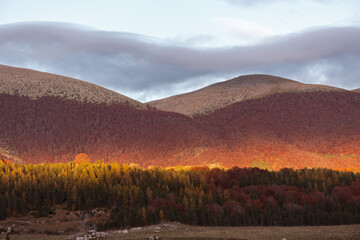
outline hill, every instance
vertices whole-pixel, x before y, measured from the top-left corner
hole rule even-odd
[[[13,92],[1,85],[3,91],[0,95],[0,157],[23,163],[66,162],[74,160],[78,153],[87,153],[91,160],[116,161],[123,163],[136,163],[142,166],[214,165],[247,167],[252,166],[274,169],[285,167],[299,168],[310,167],[324,167],[338,169],[350,168],[360,171],[360,95],[350,91],[340,90],[329,87],[308,85],[304,86],[293,81],[270,76],[276,86],[286,86],[279,89],[293,89],[291,85],[302,86],[303,91],[291,91],[266,95],[241,101],[220,108],[210,113],[191,117],[182,114],[151,109],[140,109],[120,101],[111,104],[86,101],[79,101],[80,98],[73,98],[56,95],[56,90],[40,96],[31,93]],[[69,80],[63,89],[76,89],[77,84],[88,84],[75,80]],[[269,86],[269,76],[262,76],[266,79],[258,79],[254,86],[263,86],[260,81],[265,81]],[[244,86],[246,81],[229,81],[218,85],[240,84]],[[31,83],[41,82],[33,76]],[[116,94],[119,99],[129,99]],[[35,75],[42,77],[42,73],[35,72]],[[14,89],[10,83],[7,88]],[[24,76],[15,72],[15,76]],[[54,79],[63,79],[60,75]],[[41,92],[35,88],[34,92]],[[108,90],[100,88],[103,92]]]
[[[64,100],[58,97],[44,97],[34,100],[27,97],[4,94],[0,94],[0,140],[7,147],[8,153],[25,163],[66,162],[73,160],[78,153],[87,153],[92,160],[117,161],[123,163],[136,163],[142,166],[214,165],[247,167],[254,166],[276,169],[284,167],[300,168],[307,167],[326,167],[336,169],[358,169],[360,165],[360,110],[360,95],[352,92],[310,92],[308,93],[283,93],[237,103],[209,114],[191,118],[181,114],[154,110],[141,110],[121,104],[108,105],[88,103],[82,104],[72,100]]]
[[[183,115],[151,110],[142,110],[123,104],[108,104],[80,103],[74,100],[65,100],[59,97],[49,96],[33,99],[23,96],[4,94],[0,94],[0,139],[10,152],[18,158],[27,163],[56,162],[65,162],[73,160],[78,153],[87,153],[94,160],[116,161],[129,163],[133,162],[146,165],[172,165],[172,154],[181,150],[189,149],[206,141],[206,131],[198,123]]]
[[[316,92],[294,93],[284,93],[272,95],[262,98],[239,102],[218,110],[209,115],[204,115],[194,118],[206,125],[216,128],[221,139],[216,152],[209,151],[206,158],[210,161],[214,159],[223,159],[229,165],[235,165],[240,162],[245,166],[254,165],[260,165],[276,169],[280,167],[290,166],[295,168],[308,167],[353,168],[359,169],[360,165],[360,117],[360,113],[358,109],[360,105],[360,96],[356,93],[341,91],[337,92]]]
[[[75,100],[82,103],[86,102],[99,103],[127,103],[138,108],[145,108],[143,104],[139,102],[110,90],[84,81],[58,75],[26,69],[6,66],[4,65],[0,65],[0,93],[7,93],[11,95],[16,94],[22,96],[26,96],[32,99],[37,99],[46,96],[55,96],[71,100]]]
[[[217,109],[225,107],[237,102],[259,98],[278,93],[293,92],[335,91],[345,91],[338,88],[323,85],[305,84],[288,79],[269,75],[254,74],[242,76],[226,81],[214,84],[199,90],[154,101],[147,103],[151,106],[164,111],[176,112],[190,116],[208,114]]]
[[[352,92],[355,92],[360,93],[360,88],[352,90]]]

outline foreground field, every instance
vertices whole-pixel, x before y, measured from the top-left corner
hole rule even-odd
[[[130,230],[118,229],[105,232],[109,235],[103,240],[118,240],[122,239],[133,240],[143,240],[147,239],[151,236],[159,236],[161,240],[241,240],[245,239],[250,240],[280,240],[284,239],[291,240],[295,239],[318,240],[356,240],[360,239],[360,225],[314,226],[271,227],[252,226],[244,227],[207,227],[191,226],[175,222],[164,222],[159,224],[142,227],[132,228]],[[48,217],[35,217],[30,215],[14,218],[9,218],[0,222],[0,227],[9,226],[13,226],[15,233],[10,235],[10,240],[74,240],[78,237],[84,236],[91,228],[89,224],[92,219],[89,215],[84,212],[78,211],[73,212],[65,210],[61,208],[57,208],[56,213]],[[101,215],[97,214],[97,219],[106,219],[110,213],[107,211],[101,211]],[[0,234],[0,240],[5,239],[5,233]]]
[[[147,239],[151,236],[159,236],[161,240],[241,240],[245,239],[250,240],[280,240],[284,239],[331,240],[356,240],[360,239],[360,225],[314,226],[270,227],[253,226],[243,227],[207,227],[191,226],[175,222],[164,222],[159,224],[142,227],[134,227],[129,230],[117,229],[105,232],[109,235],[103,240],[118,240],[122,239],[133,240],[143,240]],[[90,216],[84,212],[78,211],[73,212],[65,210],[61,208],[57,208],[56,213],[48,217],[35,217],[30,215],[14,218],[9,218],[0,222],[0,227],[13,226],[15,233],[10,234],[11,240],[74,240],[78,237],[84,236],[92,227],[88,224],[93,220]],[[97,214],[97,219],[108,219],[109,211],[100,210],[101,214]],[[0,240],[5,239],[5,233],[0,234]]]
[[[167,224],[163,224],[148,226],[141,229],[131,230],[127,233],[122,233],[122,231],[115,231],[107,232],[111,234],[107,239],[114,240],[122,239],[133,240],[148,239],[149,236],[158,236],[162,239],[167,240],[231,240],[238,240],[242,239],[255,240],[279,240],[284,239],[298,240],[302,239],[321,240],[356,240],[360,239],[360,225],[321,226],[307,227],[302,226],[300,227],[196,227],[184,225],[177,223],[169,223]],[[45,240],[51,240],[70,239],[73,235],[59,235],[55,236],[40,234],[29,234],[25,235],[13,235],[10,240],[28,240],[32,239]],[[153,231],[159,231],[158,233]]]
[[[164,239],[185,240],[202,240],[209,239],[213,240],[228,239],[238,240],[242,239],[255,240],[272,240],[270,239],[279,240],[284,238],[289,239],[307,239],[318,240],[333,239],[331,240],[340,239],[360,239],[360,225],[325,226],[309,227],[196,227],[178,224],[169,224],[165,225],[155,225],[160,228],[160,233],[154,233],[154,226],[147,227],[139,231],[127,234],[113,234],[112,239],[130,239],[136,240],[145,239],[152,234],[160,236]]]

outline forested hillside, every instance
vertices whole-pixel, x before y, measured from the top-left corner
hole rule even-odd
[[[312,92],[299,94],[289,93],[277,94],[262,98],[236,103],[226,108],[216,111],[208,116],[199,116],[196,120],[214,128],[218,127],[224,146],[223,154],[233,153],[227,158],[233,167],[240,158],[249,164],[257,160],[267,163],[274,168],[281,167],[306,167],[317,166],[335,168],[347,167],[356,169],[360,168],[360,94],[348,92]]]
[[[101,104],[81,103],[56,97],[43,97],[36,100],[32,100],[26,97],[0,94],[0,135],[3,142],[8,148],[13,150],[18,158],[22,159],[24,163],[61,162],[67,162],[73,160],[78,153],[87,153],[92,160],[115,161],[129,163],[133,162],[142,165],[173,165],[178,163],[171,157],[174,153],[202,145],[212,138],[207,136],[207,130],[198,123],[183,115],[151,110],[140,110],[128,105],[120,104]]]
[[[352,92],[309,92],[307,93],[281,93],[262,98],[240,102],[216,111],[209,115],[192,118],[179,114],[151,109],[141,110],[125,104],[103,104],[85,103],[49,96],[36,99],[16,95],[0,94],[0,154],[6,159],[26,163],[59,162],[68,162],[73,160],[78,153],[87,153],[92,161],[101,160],[106,162],[117,161],[121,163],[136,163],[142,166],[210,165],[217,164],[229,167],[237,166],[242,167],[255,166],[274,170],[286,167],[298,168],[311,167],[322,167],[360,171],[360,95]]]

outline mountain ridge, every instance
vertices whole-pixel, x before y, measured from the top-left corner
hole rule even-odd
[[[0,65],[0,93],[7,93],[12,95],[17,94],[23,96],[27,96],[33,99],[37,99],[44,96],[56,96],[71,100],[75,100],[79,102],[106,103],[106,104],[115,103],[129,104],[135,107],[144,109],[146,107],[142,103],[113,91],[85,81],[59,75],[22,68],[10,67],[11,66]]]
[[[216,83],[195,91],[149,102],[147,104],[160,110],[176,112],[190,116],[206,114],[209,114],[217,109],[225,107],[237,102],[264,97],[272,94],[288,92],[300,92],[323,91],[346,91],[346,90],[330,86],[313,84],[305,84],[292,80],[271,75],[257,74],[250,75],[245,75],[222,82]]]
[[[98,104],[94,102],[71,99],[51,94],[35,97],[26,96],[14,93],[0,93],[0,157],[21,163],[33,163],[66,162],[74,160],[78,153],[87,153],[93,161],[102,160],[106,162],[135,163],[143,167],[153,166],[212,165],[247,167],[261,165],[273,170],[285,167],[304,168],[326,167],[336,169],[354,169],[360,172],[360,95],[355,92],[324,86],[316,86],[314,91],[295,91],[279,92],[276,88],[272,94],[236,102],[219,108],[209,113],[190,117],[183,114],[147,108],[143,109],[121,102],[110,104]],[[258,87],[263,81],[268,82],[268,76],[254,82],[248,81],[237,82],[231,81],[224,84],[240,84]],[[295,81],[270,76],[276,86],[282,83],[299,86]],[[317,91],[323,88],[331,91]]]

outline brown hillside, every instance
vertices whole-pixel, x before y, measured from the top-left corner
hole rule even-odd
[[[59,97],[53,97],[47,96],[36,99],[16,95],[0,94],[0,139],[7,148],[7,152],[11,152],[25,163],[60,162],[73,160],[78,153],[87,153],[92,160],[116,161],[129,163],[133,162],[146,165],[178,165],[171,156],[185,149],[196,148],[203,145],[211,138],[206,134],[207,130],[202,128],[199,123],[186,116],[175,113],[137,109],[123,104],[104,104],[82,103],[72,100],[65,100]]]
[[[274,94],[266,97],[239,102],[218,110],[209,115],[204,115],[192,118],[176,113],[148,110],[141,110],[121,104],[97,104],[89,103],[81,104],[76,101],[47,96],[36,99],[16,95],[0,94],[0,142],[7,147],[7,151],[23,161],[32,163],[70,161],[79,153],[87,153],[92,160],[116,161],[128,163],[134,162],[143,166],[156,165],[166,166],[183,165],[199,165],[220,164],[228,167],[235,166],[246,167],[261,164],[274,169],[285,167],[301,168],[306,167],[350,168],[360,170],[360,95],[347,91],[338,92],[315,92]]]
[[[236,165],[237,162],[241,162],[248,166],[253,162],[259,161],[267,163],[274,168],[288,166],[299,167],[355,168],[360,170],[360,95],[350,92],[322,92],[288,93],[277,94],[257,99],[240,102],[216,111],[210,115],[197,117],[196,120],[201,122],[205,125],[217,128],[222,140],[219,145],[223,146],[222,151],[210,154],[213,158],[224,159],[228,165]]]
[[[94,84],[71,78],[53,74],[26,69],[0,65],[0,93],[17,94],[23,96],[27,96],[32,99],[36,99],[45,96],[56,96],[80,102],[105,103],[127,103],[138,108],[144,108],[143,104],[132,99]]]
[[[360,88],[352,90],[352,92],[360,93]]]
[[[217,83],[193,92],[178,95],[155,101],[149,102],[150,105],[164,111],[176,112],[190,116],[205,114],[208,114],[217,109],[225,107],[237,102],[259,98],[278,93],[293,92],[331,91],[336,91],[345,90],[333,87],[321,85],[306,84],[283,78],[274,76],[257,74],[255,75],[250,75],[242,76],[223,82]]]

